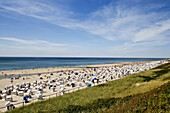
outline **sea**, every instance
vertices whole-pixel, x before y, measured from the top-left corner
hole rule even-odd
[[[160,60],[164,60],[166,58],[103,58],[85,57],[0,57],[0,71],[9,70],[29,69],[38,68],[58,67],[76,67],[84,65],[101,64],[113,63],[128,62],[148,61]]]

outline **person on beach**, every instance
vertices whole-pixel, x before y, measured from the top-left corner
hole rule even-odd
[[[13,77],[10,78],[11,82],[12,84],[13,82]]]

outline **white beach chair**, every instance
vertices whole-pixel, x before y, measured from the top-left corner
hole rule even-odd
[[[97,85],[97,80],[94,80],[94,85]]]
[[[56,88],[55,87],[51,87],[51,92],[56,92]]]
[[[6,98],[6,94],[2,94],[1,96],[3,101],[4,100],[5,102]]]
[[[23,96],[24,95],[23,91],[18,91],[18,96]]]
[[[13,90],[12,93],[13,95],[17,95],[17,90]]]
[[[13,88],[13,86],[14,85],[10,84],[10,88]]]
[[[78,83],[79,87],[82,87],[82,83],[80,82]]]
[[[65,88],[64,85],[60,85],[60,89],[63,88],[64,89]]]
[[[42,94],[36,94],[36,99],[38,100],[42,100],[43,99]]]
[[[5,97],[7,98],[4,100],[8,101],[12,101],[12,97],[13,96],[9,95]]]
[[[33,95],[32,89],[28,89],[27,93],[29,93],[29,95]]]
[[[64,88],[60,88],[60,95],[63,95],[64,93]]]

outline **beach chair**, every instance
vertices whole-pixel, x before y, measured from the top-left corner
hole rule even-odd
[[[60,89],[64,88],[63,89],[65,88],[64,85],[60,85]]]
[[[23,96],[22,99],[24,103],[28,103],[29,102],[26,96]]]
[[[28,89],[27,93],[29,93],[29,95],[33,95],[32,89]]]
[[[5,102],[6,98],[6,94],[2,94],[1,96],[3,101],[4,100]]]
[[[94,80],[94,85],[97,85],[97,79]]]
[[[75,83],[73,81],[71,84],[72,88],[75,87]]]
[[[57,84],[55,85],[60,86],[60,83],[58,82],[55,83]]]
[[[55,87],[51,87],[51,92],[56,92],[56,88]]]
[[[43,99],[42,94],[36,94],[36,99],[38,100],[42,100]]]
[[[5,100],[8,101],[12,101],[13,99],[11,95],[7,95]]]
[[[37,83],[38,85],[42,84],[42,81],[38,81]]]
[[[14,89],[12,88],[14,88],[12,84],[10,84],[10,88]]]
[[[31,93],[28,92],[24,93],[24,96],[29,96],[30,94]]]
[[[17,90],[13,90],[12,93],[13,95],[17,95],[17,93],[18,95]]]
[[[64,88],[60,88],[60,95],[63,95],[64,93]]]
[[[80,82],[78,83],[79,87],[82,87],[82,83]]]
[[[24,95],[23,91],[18,91],[18,96],[24,96]]]
[[[1,93],[6,94],[7,94],[7,90],[5,90]]]

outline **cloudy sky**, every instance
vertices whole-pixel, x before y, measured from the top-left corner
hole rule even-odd
[[[67,57],[71,56],[110,57],[170,57],[170,0],[0,0],[0,56],[38,56]]]

